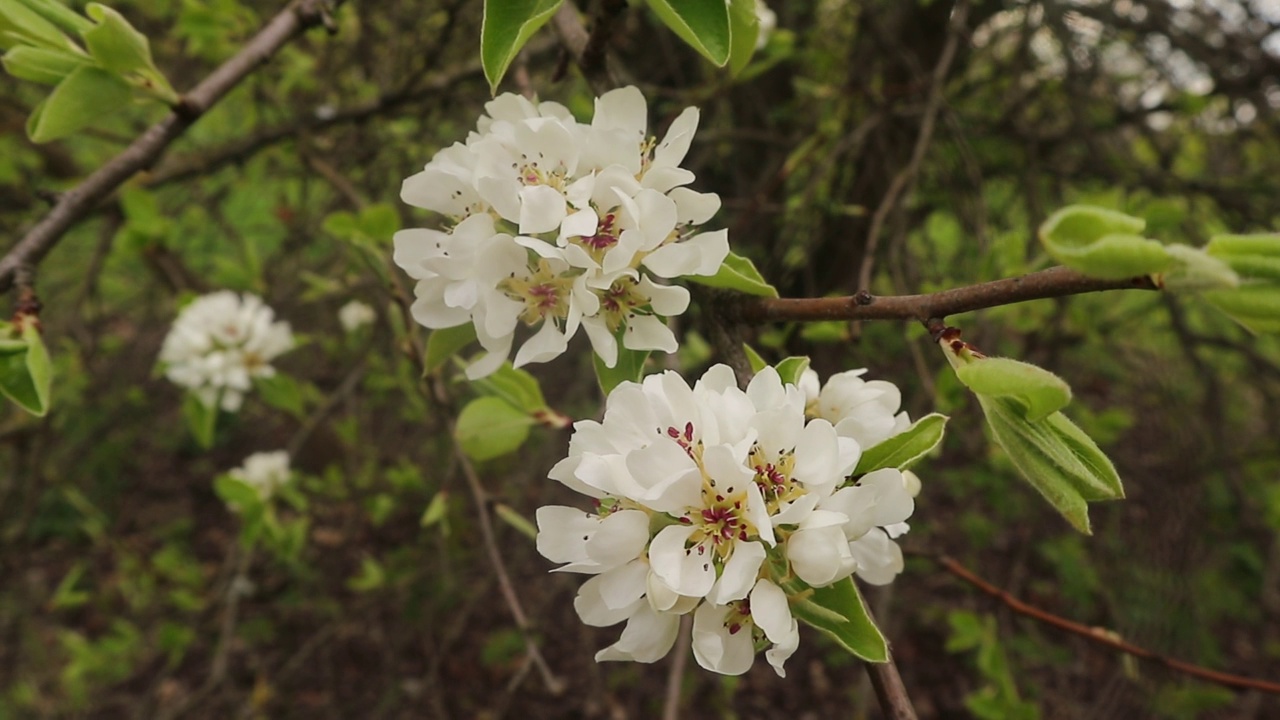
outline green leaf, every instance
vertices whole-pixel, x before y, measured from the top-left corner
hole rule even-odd
[[[64,51],[42,47],[23,45],[6,52],[0,60],[9,74],[17,78],[49,85],[56,85],[72,72],[87,64],[87,59],[80,55]]]
[[[20,338],[6,338],[8,350],[0,353],[0,392],[28,412],[40,418],[48,413],[52,375],[52,366],[35,318],[25,315]],[[14,339],[23,344],[22,351],[15,351]]]
[[[184,399],[182,408],[184,418],[193,436],[201,447],[205,449],[212,447],[214,439],[218,410],[217,405],[206,405],[193,393],[187,393]]]
[[[1233,288],[1239,286],[1240,278],[1227,262],[1212,256],[1197,248],[1179,244],[1166,246],[1166,251],[1174,261],[1174,265],[1168,270],[1155,277],[1156,284],[1166,290],[1174,292],[1183,292]]]
[[[372,557],[367,556],[362,559],[360,573],[347,581],[347,587],[357,592],[368,592],[383,587],[387,581],[385,568],[377,560]]]
[[[730,0],[729,8],[731,48],[728,64],[732,76],[736,76],[747,66],[755,52],[759,35],[759,18],[756,12],[756,0]]]
[[[1071,390],[1063,380],[1051,372],[1030,364],[1007,358],[979,357],[966,362],[953,363],[958,379],[972,391],[981,396],[1013,398],[1022,406],[1027,420],[1036,421],[1066,406],[1071,400]],[[947,357],[953,357],[949,351]]]
[[[754,373],[760,372],[763,368],[768,366],[768,364],[757,351],[745,342],[743,346],[749,365]]]
[[[86,5],[86,13],[99,23],[83,32],[82,36],[91,55],[105,69],[121,76],[143,92],[171,105],[179,102],[179,97],[165,77],[154,64],[146,36],[139,32],[117,11],[97,3]]]
[[[231,508],[238,512],[245,513],[261,508],[265,503],[257,490],[242,480],[224,474],[214,479],[214,490],[216,495]]]
[[[735,290],[752,295],[770,297],[778,297],[778,292],[774,287],[768,284],[750,260],[731,251],[716,274],[711,276],[702,276],[696,275],[684,276],[686,280],[710,287]]]
[[[500,398],[512,406],[520,409],[529,415],[545,409],[547,405],[537,379],[526,371],[512,367],[510,361],[505,361],[499,369],[487,377],[472,381],[477,390],[483,394]]]
[[[501,503],[497,503],[494,507],[495,514],[510,526],[532,541],[536,541],[538,531],[536,526],[515,510],[506,504]]]
[[[90,592],[75,589],[85,572],[85,564],[77,561],[60,582],[49,601],[49,606],[55,610],[69,609],[81,606],[89,601],[92,597]]]
[[[1172,265],[1173,260],[1160,243],[1138,235],[1146,225],[1144,220],[1100,207],[1082,205],[1073,205],[1062,209],[1050,216],[1040,227],[1039,236],[1049,253],[1059,262],[1088,276],[1103,279],[1119,279],[1147,275],[1163,271]]]
[[[285,412],[297,419],[301,420],[305,418],[307,414],[302,386],[293,378],[280,372],[268,377],[255,379],[254,384],[266,404],[272,407]]]
[[[424,372],[429,374],[437,370],[464,347],[476,340],[476,335],[474,327],[470,322],[456,327],[438,329],[431,332],[428,338],[424,355]]]
[[[538,29],[547,22],[560,6],[564,0],[485,0],[481,32],[481,60],[485,76],[490,85],[491,93],[495,93],[502,78],[519,51]]]
[[[1232,269],[1242,277],[1280,281],[1280,233],[1263,233],[1240,235],[1221,235],[1213,237],[1205,248],[1207,253],[1226,262]]]
[[[800,379],[804,372],[810,365],[810,358],[803,356],[793,356],[785,359],[775,366],[776,371],[784,384],[788,383],[799,387]]]
[[[17,0],[29,9],[38,14],[68,34],[80,34],[93,27],[92,23],[86,18],[57,0]]]
[[[1122,483],[1111,462],[1090,438],[1059,411],[1038,422],[1030,422],[1025,419],[1021,405],[1009,398],[990,398],[979,395],[978,399],[997,442],[1005,451],[1027,481],[1081,533],[1091,534],[1086,501],[1119,499],[1124,497]]]
[[[796,617],[830,637],[844,649],[862,660],[882,663],[888,660],[888,648],[884,637],[871,619],[851,577],[829,586],[815,589],[812,595],[791,604],[792,611]]]
[[[105,114],[121,108],[130,100],[132,93],[129,85],[116,75],[96,67],[84,66],[74,71],[58,84],[40,107],[39,112],[33,112],[28,121],[27,133],[33,142],[42,143],[68,136],[100,119]]]
[[[367,206],[360,212],[359,221],[360,230],[373,240],[385,246],[390,246],[393,236],[400,228],[400,219],[396,208],[388,203],[378,203]]]
[[[906,469],[935,448],[943,437],[948,417],[937,413],[933,413],[919,419],[904,431],[881,442],[864,451],[853,474],[864,474],[884,468]]]
[[[437,523],[442,523],[442,528],[447,532],[448,491],[441,490],[435,494],[425,511],[420,521],[421,527],[429,527]]]
[[[646,361],[650,355],[650,351],[639,351],[627,349],[619,343],[617,360],[613,368],[607,367],[599,356],[593,353],[592,357],[593,365],[601,389],[606,396],[618,385],[625,381],[638,382],[643,378]]]
[[[660,20],[688,44],[718,67],[726,66],[731,54],[731,33],[728,7],[723,0],[648,0],[648,4],[658,16]]]
[[[79,47],[55,25],[19,0],[0,0],[0,48],[8,49],[22,44],[33,45],[58,50],[80,51]]]
[[[473,459],[479,461],[495,458],[515,451],[528,437],[530,427],[534,422],[528,414],[497,397],[481,397],[469,403],[463,409],[458,418],[455,436],[463,452]]]
[[[1258,282],[1246,284],[1234,289],[1209,291],[1201,294],[1205,300],[1250,330],[1256,333],[1280,333],[1280,285]]]

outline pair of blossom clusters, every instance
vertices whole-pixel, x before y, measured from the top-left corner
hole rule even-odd
[[[568,457],[553,468],[550,477],[595,500],[591,512],[563,506],[543,507],[537,513],[538,551],[564,571],[591,574],[573,603],[582,621],[595,627],[627,622],[619,640],[597,654],[596,660],[657,661],[671,650],[681,615],[693,613],[692,645],[697,662],[711,671],[737,675],[750,668],[759,649],[778,673],[799,644],[798,627],[789,606],[808,589],[828,586],[855,574],[872,584],[888,584],[903,568],[902,553],[892,538],[908,530],[905,521],[914,510],[914,475],[886,468],[853,477],[862,452],[909,427],[898,389],[889,382],[863,380],[861,370],[838,374],[820,389],[816,375],[807,372],[798,386],[784,383],[774,368],[764,368],[743,392],[729,367],[717,364],[692,387],[671,371],[619,386],[609,395],[603,421],[576,422]]]
[[[472,323],[486,354],[468,368],[468,377],[479,378],[495,371],[511,353],[519,324],[538,328],[515,352],[514,366],[547,361],[561,354],[580,326],[607,367],[615,366],[620,349],[676,351],[677,341],[663,319],[683,313],[689,304],[688,290],[659,282],[684,276],[716,274],[729,252],[726,230],[698,233],[695,227],[709,220],[721,206],[718,195],[688,189],[696,176],[681,165],[697,127],[699,112],[690,106],[679,115],[660,142],[647,133],[647,104],[638,89],[626,86],[597,98],[591,124],[576,121],[565,106],[505,93],[485,105],[486,113],[466,141],[439,151],[423,171],[404,180],[401,196],[406,203],[440,213],[448,219],[446,230],[408,229],[394,235],[394,261],[417,282],[412,314],[424,326],[437,330]]]

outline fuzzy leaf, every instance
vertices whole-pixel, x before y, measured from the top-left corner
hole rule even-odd
[[[937,413],[933,413],[919,419],[906,430],[879,443],[865,450],[862,454],[854,474],[863,474],[884,468],[906,469],[935,448],[943,437],[948,417]]]
[[[1165,270],[1174,262],[1160,243],[1137,234],[1146,226],[1144,220],[1107,209],[1083,205],[1073,205],[1062,209],[1050,216],[1040,227],[1039,236],[1049,253],[1059,262],[1088,276],[1104,279],[1119,279],[1147,275]]]
[[[829,586],[815,589],[812,595],[790,606],[795,617],[828,636],[848,652],[865,661],[882,663],[888,661],[888,648],[884,636],[870,618],[852,578],[847,578]]]
[[[731,251],[715,275],[707,276],[690,275],[685,277],[686,280],[710,287],[735,290],[752,295],[770,297],[778,297],[778,291],[767,282],[755,267],[752,261]]]
[[[648,4],[658,16],[660,20],[688,44],[718,67],[726,66],[731,54],[731,34],[729,10],[724,0],[648,0]]]
[[[79,51],[78,46],[54,24],[20,0],[0,0],[0,48],[7,49],[24,44],[59,50]]]
[[[1205,300],[1250,330],[1256,333],[1280,333],[1280,284],[1256,282],[1246,284],[1234,289],[1204,292],[1202,296]]]
[[[87,59],[80,55],[61,50],[26,45],[22,45],[6,52],[0,60],[9,74],[17,78],[49,85],[56,85],[72,72],[87,63]]]
[[[132,93],[130,86],[118,76],[97,67],[84,66],[75,70],[63,79],[28,120],[27,132],[32,141],[42,143],[68,136],[97,121],[105,114],[122,108],[130,100]]]
[[[473,459],[479,461],[491,459],[514,452],[528,437],[530,425],[534,422],[526,413],[497,397],[481,397],[470,402],[462,410],[457,421],[455,436],[463,452]]]
[[[972,391],[980,396],[1012,398],[1022,405],[1027,421],[1035,421],[1043,418],[1067,405],[1071,398],[1071,390],[1063,380],[1051,372],[1030,364],[1007,358],[981,357],[954,366],[958,379]]]
[[[1222,235],[1213,237],[1204,250],[1209,254],[1224,261],[1237,273],[1244,278],[1280,281],[1280,232],[1242,235]]]
[[[1228,263],[1197,248],[1179,244],[1166,246],[1166,251],[1175,262],[1170,269],[1156,277],[1156,284],[1169,291],[1184,292],[1234,288],[1239,285],[1240,278]]]
[[[89,20],[58,0],[17,0],[22,4],[68,34],[81,34],[94,26]]]
[[[481,57],[484,74],[490,85],[491,93],[495,93],[500,81],[520,50],[540,27],[547,22],[560,6],[564,0],[485,0],[481,32]]]

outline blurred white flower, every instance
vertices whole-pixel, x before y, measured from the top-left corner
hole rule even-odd
[[[756,0],[755,7],[755,12],[758,22],[758,31],[756,45],[757,50],[763,48],[767,43],[769,37],[776,28],[777,24],[777,14],[762,0]]]
[[[217,406],[229,412],[239,410],[244,394],[251,389],[253,378],[273,376],[276,370],[270,364],[273,359],[294,347],[294,340],[287,322],[274,320],[274,313],[257,295],[220,291],[197,298],[181,311],[163,344],[159,358],[170,381],[189,389],[207,406]]]
[[[368,305],[358,300],[352,300],[341,307],[338,313],[339,322],[346,332],[353,332],[361,327],[374,321],[376,317],[374,309]]]
[[[289,453],[281,451],[255,453],[247,457],[242,466],[229,471],[229,476],[242,482],[256,490],[260,497],[265,500],[270,498],[289,481],[291,474]]]

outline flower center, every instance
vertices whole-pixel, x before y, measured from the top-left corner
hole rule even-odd
[[[783,505],[805,494],[806,490],[791,478],[795,463],[794,451],[787,452],[775,460],[769,460],[763,449],[757,444],[752,449],[747,460],[747,466],[755,472],[754,480],[764,497],[771,515]]]
[[[679,522],[696,527],[689,539],[700,555],[706,552],[706,543],[710,543],[717,558],[726,561],[732,553],[735,541],[745,541],[757,531],[748,515],[746,487],[719,487],[716,480],[708,474],[703,463],[703,447],[700,440],[695,440],[695,429],[692,422],[687,422],[682,430],[673,426],[659,431],[680,446],[698,466],[702,476],[701,507],[689,508]]]
[[[554,167],[549,167],[543,152],[537,152],[536,157],[530,158],[529,154],[521,153],[521,162],[513,162],[512,167],[516,172],[517,178],[524,186],[539,185],[545,185],[562,192],[565,190],[567,170],[562,160],[557,162]]]
[[[638,284],[636,280],[627,276],[623,276],[618,279],[606,290],[595,292],[600,300],[600,308],[599,312],[611,332],[615,332],[638,310],[650,304],[651,299],[638,290]]]
[[[561,319],[567,317],[573,278],[563,276],[553,271],[546,259],[541,259],[535,272],[527,278],[512,276],[503,281],[500,286],[511,298],[523,304],[524,308],[520,316],[526,324],[533,325],[548,318]]]

